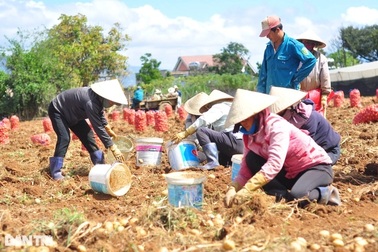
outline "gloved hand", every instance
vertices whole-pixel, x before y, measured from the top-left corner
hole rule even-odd
[[[116,133],[112,130],[109,124],[108,123],[105,127],[105,129],[109,136],[113,138],[114,141],[117,137]]]
[[[225,197],[224,202],[226,206],[227,207],[231,207],[235,196],[236,194],[236,190],[234,186],[230,186],[227,192]]]
[[[233,203],[237,204],[241,204],[245,199],[246,197],[251,196],[251,192],[252,192],[260,188],[269,182],[261,172],[258,172],[245,184],[243,188],[236,193]]]
[[[112,152],[115,158],[118,162],[120,162],[124,163],[126,161],[124,155],[122,153],[114,143],[110,148],[110,149]]]
[[[321,106],[323,110],[327,108],[327,97],[328,99],[327,95],[322,95],[321,100]]]
[[[196,130],[197,130],[195,126],[192,125],[189,127],[184,131],[176,134],[176,135],[172,140],[172,141],[174,144],[178,144],[180,142],[184,139],[196,132]]]

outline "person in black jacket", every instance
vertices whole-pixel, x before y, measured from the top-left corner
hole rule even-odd
[[[104,113],[104,108],[108,108],[114,105],[128,104],[126,97],[118,80],[114,79],[95,83],[88,87],[75,88],[64,91],[56,96],[51,102],[48,108],[48,114],[51,120],[53,128],[57,136],[57,141],[53,157],[49,157],[49,162],[50,174],[54,180],[60,180],[64,178],[61,172],[63,165],[63,161],[66,154],[71,139],[70,130],[78,137],[89,153],[93,164],[105,164],[104,154],[99,148],[96,143],[93,131],[86,121],[88,119],[94,130],[106,148],[111,150],[117,161],[124,162],[125,160],[124,156],[112,140],[117,137],[115,133],[111,128],[106,119]]]

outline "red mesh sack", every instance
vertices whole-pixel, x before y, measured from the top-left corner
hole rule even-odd
[[[14,130],[18,129],[19,127],[19,117],[15,115],[13,115],[12,117],[11,115],[10,121],[11,125],[11,129]]]
[[[5,117],[5,119],[4,117],[2,121],[8,129],[11,129],[11,123],[9,119]]]
[[[128,121],[129,111],[131,109],[125,108],[124,108],[122,112],[123,112],[123,120]]]
[[[168,117],[172,117],[174,115],[172,106],[170,104],[166,104],[164,107],[164,110],[167,116]]]
[[[135,114],[135,127],[136,131],[145,131],[146,127],[147,127],[147,123],[146,114],[143,110],[138,110]]]
[[[317,89],[311,90],[307,92],[306,98],[310,99],[314,102],[315,106],[314,106],[316,111],[319,111],[321,108],[321,89],[319,88]]]
[[[344,99],[344,92],[342,91],[339,91],[335,92],[333,100],[334,104],[334,107],[341,107],[343,105]]]
[[[9,137],[9,129],[3,121],[0,121],[0,144],[8,144],[10,142]]]
[[[357,113],[353,119],[353,124],[365,123],[374,122],[378,121],[378,104],[373,104],[363,109],[358,113]]]
[[[31,140],[34,144],[38,144],[43,145],[45,146],[50,144],[51,143],[51,139],[49,135],[46,133],[41,133],[39,134],[38,134],[31,136]]]
[[[44,132],[47,133],[53,132],[52,122],[51,122],[50,118],[46,117],[47,118],[44,118],[42,122],[43,124]]]
[[[361,107],[361,102],[360,91],[358,89],[354,89],[350,91],[350,106],[353,107]]]
[[[134,125],[135,121],[135,115],[136,111],[134,109],[130,109],[128,118],[128,122],[130,125]]]
[[[114,121],[118,121],[120,118],[120,112],[117,110],[113,110],[115,111],[112,111],[111,115],[111,119]]]
[[[179,120],[182,121],[186,120],[186,118],[188,114],[185,109],[184,109],[181,105],[178,109]]]
[[[168,122],[168,118],[165,112],[163,111],[159,111],[155,113],[155,130],[159,132],[167,132],[169,127]]]
[[[154,127],[155,125],[155,112],[152,110],[146,112],[147,126],[151,126]]]

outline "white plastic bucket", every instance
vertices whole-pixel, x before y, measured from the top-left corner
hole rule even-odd
[[[195,172],[175,172],[164,175],[168,185],[168,200],[171,205],[175,207],[191,207],[199,209],[202,209],[203,199],[203,190],[204,186],[203,184],[207,177],[201,173]]]
[[[89,180],[91,188],[95,191],[100,193],[109,194],[113,196],[122,196],[126,194],[129,190],[131,186],[131,173],[128,167],[122,163],[116,162],[112,164],[98,164],[93,167],[92,168],[89,173]]]
[[[180,170],[192,167],[196,167],[200,164],[198,156],[197,148],[194,142],[189,140],[184,140],[177,144],[173,144],[172,142],[168,142],[167,146],[166,147],[168,155],[168,159],[171,166],[174,170]]]
[[[234,154],[231,159],[232,163],[231,178],[232,181],[234,181],[234,180],[238,174],[240,169],[240,165],[242,160],[243,154]]]
[[[130,138],[123,136],[118,136],[116,140],[113,140],[114,144],[116,144],[116,145],[123,155],[126,161],[127,160],[128,160],[129,155],[133,150],[134,146],[133,142]],[[111,164],[115,162],[116,162],[116,160],[112,152],[110,151],[108,151],[106,157],[106,163],[110,163]]]
[[[136,148],[136,166],[140,166],[153,165],[153,166],[160,165],[163,147],[163,139],[161,138],[139,138],[135,140]]]

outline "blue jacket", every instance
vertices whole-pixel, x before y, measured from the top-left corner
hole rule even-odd
[[[291,88],[299,90],[301,81],[309,75],[316,63],[316,59],[311,52],[309,52],[303,44],[292,38],[284,34],[283,40],[276,53],[274,52],[274,48],[271,42],[268,43],[264,53],[264,56],[259,75],[258,85],[257,83],[256,91],[263,93],[269,94],[271,86]]]
[[[142,101],[144,97],[144,91],[142,89],[138,89],[134,91],[134,96],[133,98],[138,101]]]

